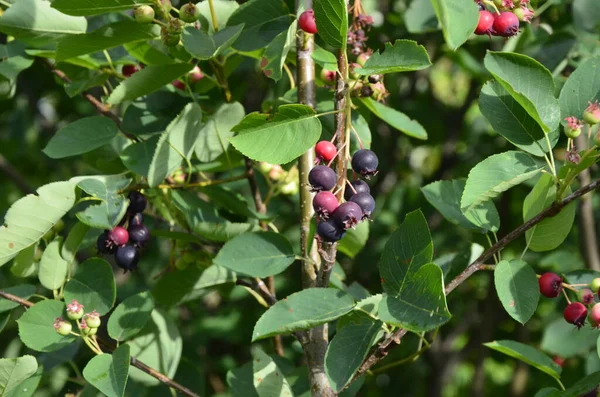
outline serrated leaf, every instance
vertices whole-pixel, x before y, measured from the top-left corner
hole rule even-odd
[[[413,120],[403,113],[390,107],[388,107],[378,102],[371,98],[359,98],[360,102],[377,117],[399,131],[413,138],[424,140],[428,137],[427,133],[421,124],[415,120]]]
[[[137,61],[146,65],[161,65],[172,64],[176,62],[174,58],[168,53],[168,49],[161,40],[152,40],[148,41],[140,41],[127,43],[123,45],[126,51]]]
[[[71,209],[75,202],[75,184],[71,182],[55,182],[43,186],[37,189],[36,195],[30,194],[16,201],[8,210],[4,218],[4,225],[0,227],[0,266],[4,265],[21,251],[36,243]]]
[[[561,112],[561,119],[570,116],[574,116],[581,120],[584,111],[590,102],[600,101],[600,69],[598,65],[600,64],[600,57],[596,57],[587,60],[579,65],[575,71],[571,73],[568,79],[562,88],[559,99]]]
[[[233,135],[232,129],[244,118],[245,111],[242,105],[237,102],[229,104],[223,104],[206,122],[199,133],[194,147],[195,153],[199,161],[204,162],[209,162],[214,160],[228,149],[230,143],[229,140]]]
[[[26,300],[30,298],[36,291],[36,287],[32,285],[28,284],[21,284],[2,289],[3,292],[11,294]],[[8,311],[20,306],[20,304],[6,299],[0,299],[0,313]]]
[[[132,296],[126,299],[116,307],[109,319],[107,327],[110,337],[118,341],[124,341],[138,334],[144,327],[148,321],[151,313],[154,308],[154,301],[150,293],[146,291]]]
[[[496,266],[494,273],[494,277],[495,287],[499,298],[504,308],[511,317],[522,324],[524,324],[529,320],[536,310],[540,295],[538,283],[535,271],[525,262],[517,259],[500,261]]]
[[[116,298],[116,286],[112,268],[105,260],[98,258],[92,258],[85,261],[79,265],[78,270],[74,277],[69,280],[65,286],[64,291],[65,302],[70,302],[75,299],[85,307],[86,313],[95,310],[102,315],[108,313],[113,306]]]
[[[487,343],[483,345],[524,362],[551,376],[556,379],[560,379],[562,368],[552,360],[552,358],[533,347],[511,340],[500,340]]]
[[[295,20],[287,30],[281,33],[268,45],[263,54],[261,61],[261,67],[265,75],[275,81],[281,80],[282,75],[282,69],[286,61],[287,56],[291,48],[295,45],[297,28],[297,23]]]
[[[352,310],[355,304],[353,298],[341,290],[329,288],[309,288],[293,294],[271,306],[258,320],[253,331],[252,341],[267,338],[274,335],[287,333],[312,328],[336,319]]]
[[[40,263],[38,277],[42,285],[46,288],[52,290],[56,290],[63,286],[66,279],[67,273],[68,263],[62,258],[60,253],[61,247],[63,241],[62,237],[58,237],[48,244],[42,256]]]
[[[432,65],[427,52],[424,47],[411,40],[397,40],[392,44],[387,42],[383,51],[373,53],[362,68],[356,68],[354,71],[360,75],[382,74],[409,71],[422,70]]]
[[[445,40],[452,50],[458,49],[468,38],[472,36],[479,20],[479,13],[477,4],[461,0],[432,0],[433,7],[438,20],[441,24]]]
[[[193,27],[189,27],[184,30],[182,36],[183,45],[188,52],[195,57],[201,60],[205,60],[210,59],[219,55],[236,41],[242,32],[244,24],[233,26],[229,26],[213,34],[206,33]]]
[[[541,171],[542,167],[537,164],[530,156],[524,153],[516,151],[509,151],[491,156],[481,162],[471,169],[465,187],[461,201],[461,207],[464,212],[469,211],[484,202],[492,199],[501,193],[531,178]]]
[[[319,37],[327,44],[337,49],[346,48],[348,25],[348,12],[345,0],[318,0],[313,3],[313,8]]]
[[[257,349],[253,354],[253,382],[255,390],[259,397],[293,397],[293,392],[288,382],[274,360],[261,350]]]
[[[110,354],[105,353],[94,357],[89,361],[83,370],[83,375],[86,380],[108,397],[123,397],[129,374],[130,366],[130,346],[125,344],[120,346]]]
[[[107,100],[107,104],[115,105],[127,101],[135,99],[142,96],[147,95],[159,89],[183,75],[189,72],[195,66],[188,63],[176,63],[165,65],[149,65],[123,81],[116,87]]]
[[[33,396],[37,389],[39,385],[42,378],[44,367],[43,369],[43,365],[38,365],[37,370],[33,375],[28,378],[17,385],[11,390],[13,391],[3,395],[3,397],[29,397]]]
[[[244,24],[244,29],[238,39],[233,45],[236,50],[243,51],[253,51],[265,47],[280,33],[288,28],[290,23],[289,10],[284,2],[280,0],[250,0],[242,5],[233,12],[227,22],[227,26],[234,26]]]
[[[239,134],[230,139],[231,144],[240,152],[254,160],[267,162],[273,164],[285,164],[295,159],[315,144],[320,136],[322,128],[314,110],[308,106],[302,105],[283,105],[278,108],[278,112],[273,116],[272,120],[268,120],[266,115],[255,113],[247,115],[233,130]]]
[[[128,169],[137,174],[143,176],[147,176],[150,168],[151,163],[161,135],[156,135],[143,142],[137,142],[128,146],[121,152],[120,157],[123,163]]]
[[[258,233],[244,233],[239,235],[226,243],[221,249],[213,261],[214,264],[227,268],[235,272],[244,274],[255,277],[265,277],[275,275],[282,272],[295,261],[295,257],[292,245],[283,235],[271,232],[260,232]]]
[[[94,116],[81,119],[68,124],[57,132],[51,139],[43,150],[44,153],[51,158],[57,159],[86,153],[102,146],[110,142],[118,133],[118,128],[114,122],[108,118],[100,116]]]
[[[54,0],[52,3],[52,7],[65,14],[76,16],[88,16],[111,12],[129,10],[133,8],[137,5],[152,4],[152,0],[87,0],[83,2],[80,0]]]
[[[30,355],[22,356],[24,357],[0,359],[0,396],[8,396],[13,394],[22,382],[29,378],[36,373],[38,366],[36,359]]]
[[[65,303],[49,299],[40,301],[26,311],[17,321],[19,329],[19,336],[22,342],[28,347],[36,351],[47,352],[55,351],[63,348],[76,340],[75,335],[62,336],[57,333],[53,325],[56,318],[61,317],[65,317]]]

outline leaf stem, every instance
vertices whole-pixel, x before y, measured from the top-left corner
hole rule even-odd
[[[9,8],[13,5],[12,4],[7,2],[8,1],[0,0],[0,4],[6,6],[8,8]]]
[[[283,68],[288,76],[290,83],[290,89],[294,89],[296,87],[295,80],[291,71],[288,66],[284,63],[283,66]]]
[[[213,0],[208,0],[211,16],[213,27],[213,28],[215,32],[219,30],[218,22],[216,14],[214,5]]]
[[[549,137],[547,133],[544,133],[546,142],[548,146],[548,152],[550,156],[551,166],[552,173],[555,178],[556,178],[557,174],[556,171],[556,167],[553,154],[551,143]]]

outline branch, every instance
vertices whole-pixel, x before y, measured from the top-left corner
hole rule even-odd
[[[236,285],[244,286],[251,289],[255,291],[267,302],[269,306],[271,306],[278,302],[277,298],[273,295],[271,293],[264,282],[261,279],[257,278],[256,282],[252,283],[241,279],[236,280]]]
[[[0,171],[6,175],[24,194],[31,194],[35,193],[34,189],[27,183],[24,177],[1,153],[0,155]]]
[[[199,395],[193,392],[184,386],[176,382],[160,372],[150,367],[132,356],[130,359],[130,364],[160,381],[170,387],[178,391],[182,394],[189,397],[200,397]],[[13,302],[18,303],[23,306],[28,308],[32,307],[34,303],[9,293],[0,290],[0,297]],[[97,340],[106,348],[111,351],[114,351],[114,346],[105,340],[97,337]]]

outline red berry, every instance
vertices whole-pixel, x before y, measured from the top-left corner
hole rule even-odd
[[[565,360],[565,359],[559,356],[555,356],[553,359],[554,363],[555,363],[561,367],[563,367]]]
[[[190,84],[194,84],[204,78],[204,76],[201,70],[198,66],[195,66],[189,74],[188,78],[190,83]]]
[[[482,10],[484,11],[480,11],[479,21],[474,33],[478,35],[484,35],[490,33],[495,20],[493,14],[486,10]]]
[[[493,28],[495,35],[505,37],[509,37],[513,36],[517,34],[519,29],[519,24],[520,22],[518,18],[514,13],[510,12],[501,12],[494,20],[493,24]]]
[[[120,246],[121,246],[125,244],[129,241],[129,235],[128,230],[120,226],[117,226],[111,230],[108,235],[109,239],[113,241],[115,245]]]
[[[539,281],[540,293],[546,297],[553,298],[557,297],[561,293],[562,289],[562,278],[555,273],[547,272],[540,277]]]
[[[337,149],[334,144],[328,141],[321,141],[316,144],[315,148],[315,152],[318,159],[323,161],[328,162],[333,159],[336,155]]]
[[[298,25],[304,32],[313,34],[317,33],[317,28],[313,11],[314,10],[310,9],[303,12],[300,16],[298,20]]]
[[[565,309],[563,314],[565,319],[568,323],[573,324],[580,328],[584,325],[587,315],[587,309],[582,303],[578,302],[573,302],[568,305]]]
[[[181,80],[176,80],[172,82],[172,85],[178,89],[182,90],[186,90],[185,85]]]
[[[324,218],[328,218],[338,207],[339,203],[335,195],[328,191],[321,191],[314,196],[313,203],[313,207],[316,213],[320,216]]]
[[[125,77],[129,77],[135,73],[139,71],[139,69],[137,65],[124,65],[122,68],[122,73]]]
[[[581,302],[587,305],[588,305],[594,302],[594,294],[591,290],[586,288],[578,291],[578,295]]]
[[[596,303],[592,308],[590,311],[590,320],[592,324],[596,327],[600,326],[600,303]]]

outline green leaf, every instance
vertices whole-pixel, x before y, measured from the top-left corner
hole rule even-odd
[[[114,122],[108,118],[101,116],[94,116],[77,120],[60,129],[51,139],[43,151],[48,157],[56,159],[83,154],[98,148],[110,142],[119,132],[118,128]]]
[[[484,60],[484,65],[504,88],[540,126],[545,133],[551,132],[559,127],[560,112],[558,101],[554,95],[555,87],[551,73],[542,65],[534,59],[521,54],[501,52],[488,52]]]
[[[564,358],[569,358],[579,356],[587,353],[597,345],[598,334],[597,330],[591,327],[583,327],[575,332],[573,325],[568,323],[560,315],[560,317],[544,326],[541,340],[540,349],[552,355],[557,355]]]
[[[70,231],[65,242],[62,247],[61,251],[61,255],[64,260],[68,263],[72,263],[75,259],[76,254],[85,237],[89,230],[88,226],[80,222],[77,222]]]
[[[106,229],[111,229],[118,224],[125,214],[128,204],[128,200],[119,192],[127,187],[131,183],[131,179],[124,174],[118,174],[114,175],[106,175],[75,177],[70,180],[74,182],[84,191],[91,196],[99,199],[100,204],[91,205],[84,210],[76,214],[77,218],[83,223],[91,227]],[[92,201],[95,203],[99,201]]]
[[[274,360],[261,350],[260,349],[256,349],[253,354],[253,382],[255,390],[259,397],[290,397],[294,395],[288,382]]]
[[[289,333],[300,330],[309,329],[336,319],[352,310],[355,304],[353,298],[341,290],[329,288],[309,288],[293,294],[271,306],[260,318],[256,323],[253,333],[252,342],[279,334]]]
[[[22,357],[6,359],[0,359],[0,396],[11,396],[21,383],[36,373],[38,366],[36,359],[30,355],[26,355]]]
[[[66,279],[68,264],[61,256],[60,252],[63,239],[62,237],[58,237],[51,242],[45,249],[40,262],[38,277],[42,286],[50,290],[56,290],[63,286]]]
[[[127,101],[135,99],[142,96],[147,95],[159,89],[183,75],[189,72],[195,66],[188,63],[176,63],[168,65],[149,65],[123,81],[119,85],[111,94],[107,100],[107,104],[115,105]]]
[[[370,223],[366,222],[361,222],[354,228],[350,229],[345,233],[344,237],[338,244],[338,250],[353,259],[365,246],[367,242],[369,235],[369,229]]]
[[[544,131],[537,122],[510,94],[498,81],[490,81],[483,86],[479,100],[479,106],[482,113],[488,120],[496,132],[500,134],[506,139],[517,147],[534,155],[543,157],[549,150]],[[551,142],[551,146],[554,147],[558,141],[560,131],[556,129],[548,133]]]
[[[137,174],[143,176],[147,176],[150,168],[151,163],[159,141],[161,137],[160,135],[156,135],[143,142],[137,142],[129,145],[121,152],[120,157],[123,163],[128,169]]]
[[[227,150],[229,146],[229,140],[234,134],[232,130],[243,118],[245,114],[243,106],[238,101],[230,104],[226,103],[220,106],[216,112],[208,119],[200,131],[195,144],[195,154],[199,161],[204,162],[208,162],[213,161]]]
[[[443,274],[441,268],[435,264],[431,263],[422,266],[416,271],[409,271],[398,292],[393,294],[385,294],[379,306],[378,316],[384,322],[415,332],[425,332],[437,328],[450,320],[451,316],[448,310],[444,290]],[[388,278],[383,284],[385,290],[386,285],[389,279]]]
[[[574,385],[570,387],[560,394],[560,397],[577,397],[584,396],[590,392],[597,392],[598,385],[600,384],[600,370],[599,372],[595,372],[581,379]]]
[[[315,44],[315,48],[311,56],[315,63],[324,68],[324,69],[337,71],[338,69],[336,56],[332,53]]]
[[[0,32],[13,36],[20,41],[30,45],[41,46],[45,44],[55,42],[64,36],[85,33],[87,28],[87,20],[82,17],[74,17],[66,15],[52,8],[50,2],[43,0],[19,0],[6,10],[0,20]]]
[[[36,351],[47,352],[55,351],[63,348],[77,339],[74,335],[62,336],[58,334],[54,328],[53,324],[56,318],[65,316],[65,303],[48,299],[39,302],[25,312],[17,321],[19,329],[19,336],[22,342],[28,347]]]
[[[30,67],[33,63],[33,59],[27,55],[24,44],[17,41],[13,41],[4,45],[0,45],[0,59],[3,59],[0,63],[0,76],[4,76],[7,80],[12,80],[16,79],[20,72]]]
[[[268,115],[255,113],[249,114],[232,130],[239,134],[230,139],[233,146],[240,152],[254,160],[267,162],[273,164],[285,164],[295,159],[314,145],[320,137],[321,131],[321,124],[312,108],[305,105],[281,105],[272,119],[268,121]]]
[[[329,0],[327,1],[314,1],[313,8],[319,37],[327,44],[337,49],[346,48],[348,27],[348,14],[346,0]]]
[[[355,72],[361,75],[365,76],[373,74],[381,74],[410,71],[421,70],[432,65],[427,52],[424,47],[411,40],[397,40],[392,44],[387,42],[382,52],[376,52],[370,57],[362,68],[356,68]]]
[[[108,333],[112,339],[119,341],[124,341],[131,338],[140,332],[146,324],[154,307],[154,301],[149,292],[143,292],[136,295],[131,296],[118,305],[110,317],[108,323]]]
[[[433,7],[438,20],[441,24],[445,40],[451,50],[457,50],[468,38],[472,36],[479,20],[479,13],[477,4],[462,0],[432,0]]]
[[[417,139],[426,140],[428,136],[426,131],[420,123],[411,119],[403,113],[380,103],[371,98],[359,98],[360,102],[371,112],[377,117],[399,131],[409,136]]]
[[[102,315],[108,313],[113,306],[116,298],[116,286],[111,266],[105,260],[98,258],[92,258],[85,261],[79,265],[78,270],[74,277],[69,280],[65,286],[64,293],[65,302],[70,302],[75,299],[85,307],[86,313],[95,310]]]
[[[447,181],[437,181],[426,186],[421,189],[427,201],[433,206],[450,222],[468,229],[478,231],[482,233],[499,230],[500,224],[500,219],[496,207],[492,201],[486,201],[473,208],[465,213],[461,212],[460,203],[466,183],[466,179],[456,179]]]
[[[229,18],[239,7],[239,3],[228,0],[213,0],[212,4],[216,18],[219,27],[226,26]],[[200,2],[195,4],[200,12],[200,21],[202,26],[206,26],[208,31],[214,32],[211,9],[209,2]]]
[[[478,164],[470,170],[461,201],[461,207],[464,212],[470,211],[480,204],[496,197],[501,193],[531,178],[541,171],[542,167],[537,164],[530,156],[524,153],[516,151],[510,151],[498,154],[489,157]]]
[[[193,27],[189,27],[184,30],[182,36],[183,45],[188,52],[195,57],[201,60],[207,60],[217,56],[230,47],[238,38],[242,32],[244,24],[233,26],[229,26],[213,34],[206,33]]]
[[[413,0],[405,11],[403,15],[404,22],[409,33],[417,34],[440,30],[440,25],[436,17],[434,8],[432,2],[429,0]]]
[[[283,1],[279,0],[250,0],[239,7],[229,18],[227,25],[228,27],[240,25],[245,25],[242,33],[233,45],[236,50],[243,51],[254,51],[265,47],[280,33],[284,31],[288,28],[290,23],[289,10]]]
[[[0,289],[4,292],[11,294],[26,300],[30,298],[36,291],[36,287],[32,285],[28,284],[22,284]],[[20,304],[15,302],[10,301],[6,299],[0,299],[0,313],[8,311],[20,306]]]
[[[239,235],[226,243],[221,249],[213,261],[214,264],[227,268],[233,271],[255,277],[265,277],[275,275],[282,272],[295,261],[295,257],[291,243],[282,235],[272,232],[260,232],[256,233],[244,233]]]
[[[148,65],[163,65],[175,63],[175,59],[168,53],[168,47],[165,46],[161,40],[152,40],[148,41],[137,41],[124,44],[123,46],[132,57],[139,62]]]
[[[573,26],[575,29],[591,33],[593,35],[597,34],[597,29],[600,23],[600,9],[594,5],[596,5],[595,0],[574,0],[572,5],[573,21]],[[595,47],[593,43],[590,44]]]
[[[381,321],[375,320],[365,313],[356,311],[353,311],[343,318],[345,323],[344,327],[338,328],[337,332],[329,344],[325,358],[325,369],[327,376],[334,391],[338,392],[342,390],[352,378],[366,357],[375,341],[383,325]]]
[[[598,67],[600,61],[600,57],[596,57],[587,60],[579,65],[575,71],[571,74],[562,89],[559,98],[561,113],[561,119],[570,116],[574,116],[581,120],[584,112],[589,103],[600,99],[600,71]]]
[[[23,278],[32,276],[36,274],[39,266],[39,263],[34,260],[37,249],[38,244],[34,244],[23,250],[18,253],[15,257],[12,264],[11,268],[11,272],[14,276]]]
[[[535,348],[512,340],[500,340],[487,343],[484,343],[485,346],[517,359],[542,371],[556,379],[560,379],[562,368],[557,364],[548,356]]]
[[[66,37],[59,41],[57,47],[56,60],[59,61],[112,48],[117,47],[130,42],[150,40],[158,36],[159,30],[158,26],[153,24],[140,24],[133,20],[126,20],[106,25],[92,32],[85,34]]]
[[[511,260],[504,260],[498,263],[494,272],[494,280],[497,293],[500,300],[504,308],[511,317],[522,324],[524,324],[529,320],[536,310],[540,295],[538,283],[535,271],[526,262],[516,259]]]
[[[12,391],[8,393],[3,395],[3,397],[29,397],[33,396],[37,389],[41,381],[43,373],[43,366],[39,364],[37,371],[30,377],[18,384]]]
[[[88,16],[111,12],[131,10],[135,5],[152,4],[152,0],[87,0],[83,2],[80,0],[54,0],[52,3],[52,7],[65,14],[76,16]]]
[[[294,46],[296,42],[297,24],[295,20],[287,30],[279,34],[266,48],[262,56],[261,63],[261,67],[265,75],[275,81],[279,81],[282,76],[282,69],[286,61],[287,56],[289,52]]]
[[[564,208],[555,216],[546,218],[536,225],[526,231],[525,235],[528,246],[532,251],[539,252],[553,250],[562,244],[570,232],[573,225],[576,213],[576,203],[571,203]],[[525,222],[537,215],[542,211],[552,205],[556,198],[556,187],[551,176],[544,173],[529,194],[528,194],[523,203],[523,217]]]
[[[103,354],[93,357],[87,364],[83,370],[83,376],[89,383],[108,397],[123,397],[129,374],[130,366],[130,346],[125,344],[120,346],[111,354]]]
[[[259,397],[254,386],[253,377],[253,362],[249,362],[239,367],[231,370],[227,373],[226,380],[230,390],[232,397]]]
[[[0,227],[0,266],[4,265],[21,251],[35,244],[71,209],[75,202],[75,185],[71,182],[55,182],[43,186],[37,189],[37,194],[30,194],[16,201],[9,209],[4,217],[4,225]]]
[[[177,116],[189,102],[181,95],[163,90],[146,96],[135,101],[126,108],[121,127],[126,131],[145,138],[153,137],[155,133],[162,133]]]
[[[165,132],[161,135],[148,170],[148,182],[151,187],[157,186],[168,176],[181,166],[182,161],[191,157],[202,123],[202,110],[198,104],[192,102],[187,105],[179,115],[167,128]]]

